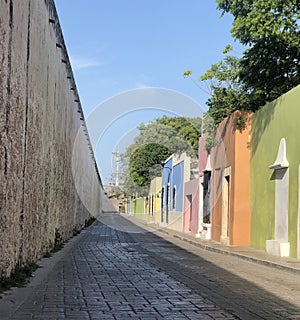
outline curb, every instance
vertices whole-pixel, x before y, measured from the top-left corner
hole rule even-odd
[[[250,256],[240,254],[240,253],[229,251],[211,246],[188,238],[181,235],[176,234],[171,231],[166,230],[162,229],[155,230],[169,235],[174,237],[175,238],[190,244],[201,248],[208,251],[219,253],[226,255],[234,256],[247,261],[252,262],[263,265],[272,267],[278,269],[290,272],[297,274],[300,274],[300,269],[297,269],[290,266],[284,265],[271,261],[258,258]]]
[[[136,220],[134,216],[127,217],[126,215],[121,215],[126,219],[146,230],[145,227],[150,228],[154,231],[163,233],[173,237],[182,241],[203,249],[209,251],[222,254],[227,255],[233,256],[244,260],[250,262],[271,267],[296,274],[300,274],[300,269],[294,268],[290,266],[282,264],[272,261],[261,258],[259,258],[249,255],[244,255],[237,252],[230,251],[225,249],[212,246],[203,242],[197,241],[184,236],[184,234],[180,234],[176,233],[169,229],[157,228],[152,225],[145,225],[145,222],[143,221]],[[300,259],[299,262],[300,264]]]
[[[24,286],[20,287],[13,287],[3,292],[0,296],[0,319],[12,319],[13,315],[26,301],[27,297],[33,293],[36,289],[38,287],[43,284],[44,281],[55,267],[72,249],[77,243],[81,240],[85,233],[91,226],[89,226],[82,229],[80,233],[66,240],[63,246],[59,251],[55,252],[49,257],[42,257],[36,262],[39,267],[28,279],[28,283]]]

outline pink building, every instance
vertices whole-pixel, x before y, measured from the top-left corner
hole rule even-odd
[[[184,186],[185,191],[184,198],[184,213],[183,228],[183,232],[188,233],[192,233],[190,234],[195,235],[198,233],[199,225],[198,227],[199,215],[199,178],[192,180],[185,183],[185,188]]]
[[[210,193],[211,187],[211,173],[210,156],[205,148],[205,136],[199,137],[198,166],[199,176],[198,178],[185,183],[184,202],[184,218],[183,231],[202,238],[210,239],[210,231],[211,227],[210,223],[211,201]]]

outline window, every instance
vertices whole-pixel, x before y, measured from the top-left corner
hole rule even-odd
[[[166,211],[168,212],[170,209],[170,184],[168,184],[167,189],[167,193],[166,198],[167,202],[166,205]]]
[[[206,223],[210,223],[210,207],[211,181],[211,172],[206,172],[204,173],[203,192],[203,222]]]
[[[173,189],[173,210],[176,210],[176,186],[174,186]]]

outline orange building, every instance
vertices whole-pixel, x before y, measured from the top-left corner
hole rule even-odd
[[[250,179],[250,155],[249,144],[250,122],[251,114],[246,112],[237,111],[219,124],[216,136],[218,144],[212,151],[212,166],[213,170],[212,193],[212,239],[219,242],[230,245],[250,246],[250,233],[251,217],[249,201]]]

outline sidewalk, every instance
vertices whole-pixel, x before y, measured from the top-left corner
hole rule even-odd
[[[173,237],[181,240],[190,244],[201,248],[207,250],[224,254],[235,256],[240,258],[246,260],[253,262],[296,273],[300,274],[300,260],[288,257],[279,257],[268,255],[265,251],[252,248],[248,247],[232,246],[227,246],[217,242],[210,240],[206,240],[194,237],[194,236],[180,232],[175,231],[167,228],[162,228],[157,226],[153,224],[150,224],[145,221],[138,219],[133,216],[122,214],[122,216],[126,218],[132,222],[149,231],[161,232]]]

